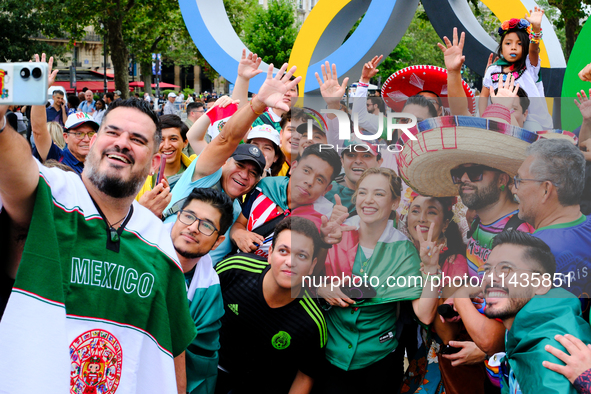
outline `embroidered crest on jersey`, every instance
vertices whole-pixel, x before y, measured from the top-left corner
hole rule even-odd
[[[278,333],[274,335],[272,339],[272,343],[273,347],[279,350],[287,349],[286,348],[290,346],[291,337],[287,332],[283,331],[279,331]]]
[[[70,346],[71,366],[70,394],[114,394],[119,386],[122,370],[122,349],[120,343],[117,338],[107,331],[99,329],[87,331],[74,339]]]

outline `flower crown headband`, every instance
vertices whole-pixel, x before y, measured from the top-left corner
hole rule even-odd
[[[498,34],[502,37],[508,30],[515,29],[520,29],[524,30],[528,33],[530,40],[535,37],[534,36],[531,25],[529,21],[525,19],[512,18],[503,22],[501,26],[498,30]]]

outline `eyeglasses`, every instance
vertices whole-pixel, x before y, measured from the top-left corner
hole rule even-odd
[[[97,133],[94,131],[86,132],[86,133],[78,131],[76,132],[68,132],[68,134],[70,134],[74,136],[78,139],[81,140],[85,138],[87,135],[90,139],[91,138]]]
[[[510,276],[517,271],[540,272],[535,270],[522,268],[517,268],[509,264],[505,263],[501,263],[493,267],[493,266],[486,264],[480,267],[478,272],[486,276],[494,272],[498,277],[502,277],[506,278]]]
[[[454,184],[458,184],[462,183],[462,178],[464,174],[467,174],[470,182],[475,182],[483,180],[483,173],[485,170],[492,171],[499,171],[495,169],[487,166],[481,165],[475,165],[477,166],[465,167],[461,167],[450,170],[451,177]]]
[[[518,189],[521,182],[524,181],[544,182],[546,182],[547,181],[552,183],[551,181],[547,180],[528,179],[524,179],[522,178],[518,175],[517,175],[513,177],[513,178],[516,190],[517,189]]]
[[[213,224],[203,219],[197,218],[193,213],[189,211],[181,210],[179,214],[179,220],[184,224],[188,226],[192,225],[196,221],[198,221],[198,229],[203,235],[208,236],[212,235],[215,231],[219,231]]]

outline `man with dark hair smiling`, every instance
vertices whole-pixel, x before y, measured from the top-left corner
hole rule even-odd
[[[198,335],[188,347],[186,353],[187,391],[192,394],[212,394],[216,383],[218,360],[220,319],[224,313],[224,309],[219,279],[214,269],[209,252],[216,249],[225,238],[224,234],[232,223],[232,201],[225,193],[212,189],[194,189],[185,201],[171,230],[171,238],[183,270],[188,289],[189,309],[196,326]]]
[[[577,392],[567,378],[544,368],[541,361],[559,361],[544,349],[546,345],[551,345],[560,349],[564,349],[554,336],[566,332],[587,342],[591,341],[591,329],[586,321],[582,318],[580,304],[575,296],[563,289],[552,287],[556,266],[554,257],[549,247],[541,240],[529,234],[516,231],[506,231],[495,237],[492,250],[487,262],[482,268],[484,274],[482,288],[486,302],[485,315],[490,318],[500,319],[507,331],[505,338],[506,361],[509,365],[509,372],[502,377],[504,386],[508,385],[509,392],[526,394],[549,393],[563,394]]]
[[[218,383],[215,392],[220,394],[233,393],[310,393],[315,377],[321,373],[327,336],[326,323],[318,306],[303,285],[304,276],[311,275],[316,264],[321,242],[316,225],[307,219],[293,216],[283,219],[275,229],[276,236],[270,246],[267,261],[257,259],[255,255],[240,254],[222,261],[215,267],[220,279],[225,312],[220,333],[221,344]]]
[[[15,250],[6,268],[11,278],[17,277],[0,326],[0,380],[4,391],[17,393],[45,391],[55,393],[73,391],[95,392],[99,386],[103,391],[185,393],[184,351],[195,335],[195,326],[189,314],[183,277],[169,234],[159,220],[133,200],[149,172],[159,166],[160,122],[145,102],[133,99],[113,103],[104,117],[100,130],[90,141],[91,147],[81,176],[55,168],[46,168],[31,156],[28,143],[8,125],[0,122],[0,199],[10,220],[11,248]],[[31,376],[30,369],[30,354],[41,360],[51,360]],[[0,120],[6,111],[6,106],[0,106]]]
[[[163,214],[166,222],[173,222],[184,198],[196,187],[205,188],[213,187],[224,192],[233,200],[234,212],[234,219],[240,214],[240,197],[251,191],[259,180],[264,170],[266,162],[262,152],[254,145],[239,143],[247,136],[251,124],[265,108],[274,105],[286,110],[290,107],[282,101],[286,93],[301,80],[300,76],[291,82],[290,78],[297,68],[293,67],[284,75],[288,64],[284,64],[277,76],[272,77],[273,67],[269,67],[266,80],[261,87],[257,96],[252,99],[249,104],[238,109],[225,125],[219,135],[210,142],[182,175],[172,193],[172,199]],[[214,265],[231,251],[231,243],[227,238],[211,255]],[[193,140],[189,131],[189,141]]]
[[[333,231],[339,231],[326,219],[341,224],[347,216],[347,209],[339,204],[334,205],[323,196],[330,190],[332,181],[340,173],[341,165],[337,152],[331,149],[322,149],[321,144],[314,144],[305,149],[301,157],[293,165],[290,171],[291,177],[268,177],[261,180],[256,189],[243,204],[242,213],[232,227],[230,232],[230,236],[232,240],[243,253],[254,253],[266,259],[269,246],[274,238],[273,230],[277,223],[284,217],[290,215],[304,216],[314,221],[321,231],[323,240],[327,243],[333,243]]]

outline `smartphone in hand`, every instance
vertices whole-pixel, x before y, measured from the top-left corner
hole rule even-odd
[[[48,98],[48,68],[47,63],[41,62],[22,62],[18,63],[0,63],[0,105],[46,105]]]

